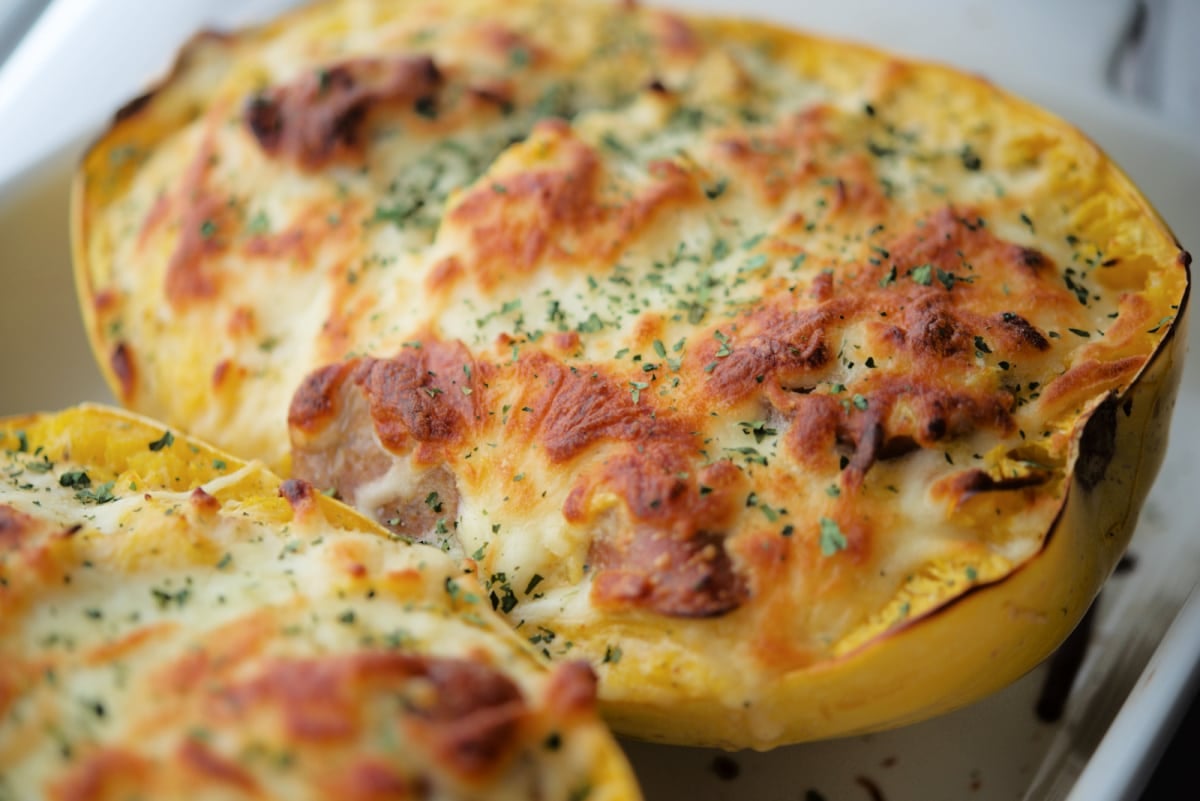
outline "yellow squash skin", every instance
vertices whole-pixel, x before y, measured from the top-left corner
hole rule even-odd
[[[595,712],[594,680],[581,664],[551,670],[483,604],[480,586],[444,555],[398,541],[351,509],[296,482],[285,484],[259,464],[250,464],[127,412],[91,406],[0,421],[0,751],[0,796],[27,801],[108,801],[137,797],[160,799],[471,799],[588,798],[635,801],[641,797],[623,754]]]
[[[439,547],[476,573],[489,602],[548,660],[585,658],[599,674],[602,706],[618,732],[665,742],[756,749],[901,725],[963,705],[1012,681],[1048,655],[1074,627],[1124,550],[1163,453],[1185,340],[1190,258],[1130,180],[1083,133],[974,76],[764,24],[603,2],[326,0],[249,31],[195,37],[163,85],[126,108],[83,160],[74,192],[73,243],[82,312],[98,359],[121,403],[342,496],[396,534]]]

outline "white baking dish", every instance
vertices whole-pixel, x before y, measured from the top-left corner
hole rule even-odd
[[[888,733],[778,749],[769,753],[726,753],[626,742],[649,801],[738,799],[855,801],[1069,799],[1076,801],[1134,799],[1196,684],[1200,644],[1200,595],[1184,608],[1200,577],[1200,538],[1194,535],[1200,516],[1200,426],[1200,370],[1192,363],[1185,370],[1170,450],[1131,547],[1136,567],[1113,577],[1104,590],[1086,656],[1060,722],[1042,723],[1034,712],[1047,672],[1045,665],[1005,691],[951,715]],[[37,43],[0,77],[0,151],[11,155],[0,170],[0,414],[56,409],[83,400],[111,400],[93,363],[77,313],[69,263],[66,198],[75,161],[107,109],[140,89],[134,80],[148,81],[185,34],[201,22],[243,21],[249,13],[285,6],[289,0],[171,2],[169,15],[150,8],[140,24],[143,36],[160,26],[138,57],[121,61],[115,86],[76,49],[111,40],[102,30],[116,21],[106,12],[126,0],[58,0]],[[879,44],[953,62],[979,71],[1074,122],[1107,150],[1143,189],[1185,244],[1200,251],[1200,147],[1090,87],[1066,86],[1053,75],[1037,76],[1030,60],[1005,59],[995,41],[974,55],[959,40],[939,46],[926,29],[879,16],[866,19],[783,3],[713,0],[679,4],[732,9],[845,35],[855,30]],[[65,92],[61,62],[54,54],[75,53],[84,68],[95,70],[96,92],[76,86],[78,102],[59,96],[60,114],[39,139],[37,115],[55,107],[54,98],[34,93]],[[1014,24],[968,18],[947,20],[951,28],[977,24],[1001,37],[1014,35]],[[1087,67],[1080,59],[1060,63],[1059,77]],[[862,13],[885,5],[866,1],[848,5]],[[24,163],[12,163],[11,153],[26,154]],[[11,128],[21,107],[31,111]]]

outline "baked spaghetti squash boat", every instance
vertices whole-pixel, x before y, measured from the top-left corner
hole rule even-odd
[[[515,799],[635,801],[641,797],[623,755],[595,711],[595,676],[583,662],[548,667],[489,609],[475,580],[445,555],[404,542],[298,479],[282,482],[260,464],[249,464],[124,411],[84,406],[56,413],[0,421],[0,797],[33,801],[110,801],[114,799]]]
[[[125,108],[84,160],[75,192],[74,239],[81,305],[97,357],[122,403],[336,493],[400,535],[447,551],[478,574],[490,602],[550,661],[585,658],[598,670],[605,713],[619,731],[660,741],[757,748],[901,725],[972,702],[1032,669],[1071,632],[1123,552],[1163,453],[1181,365],[1190,260],[1143,196],[1095,145],[1067,124],[973,76],[755,22],[691,16],[626,3],[326,1],[256,29],[194,38],[163,85]]]

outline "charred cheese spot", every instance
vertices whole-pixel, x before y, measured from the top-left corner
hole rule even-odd
[[[119,384],[121,398],[127,402],[133,399],[137,391],[137,370],[131,346],[125,342],[117,342],[110,355],[109,360],[110,366]]]
[[[891,436],[908,436],[928,448],[948,438],[959,437],[981,429],[1003,434],[1012,434],[1015,425],[1011,415],[1014,400],[1009,393],[1002,391],[972,393],[968,391],[948,390],[934,383],[895,381],[872,396],[888,417],[887,433]]]
[[[197,487],[189,497],[189,501],[199,514],[204,515],[211,515],[220,509],[220,502],[213,496],[208,493],[202,488]]]
[[[312,513],[313,508],[315,491],[312,485],[305,481],[298,479],[289,479],[280,486],[280,496],[285,498],[298,517]]]
[[[333,364],[320,368],[309,375],[293,395],[288,416],[288,421],[293,430],[299,430],[311,435],[325,428],[337,416],[339,409],[338,402],[340,389],[356,365],[355,361],[342,364]]]
[[[567,462],[600,441],[653,443],[664,440],[687,442],[687,432],[682,426],[658,415],[650,401],[635,403],[629,390],[602,374],[600,370],[586,365],[568,367],[554,359],[540,355],[522,361],[519,372],[521,383],[526,387],[539,390],[530,394],[529,406],[533,411],[521,419],[536,432],[552,462]]]
[[[608,460],[597,483],[581,483],[572,491],[563,510],[567,520],[590,523],[595,531],[589,559],[599,570],[591,593],[598,605],[648,609],[667,616],[704,617],[726,614],[747,600],[747,585],[729,557],[720,528],[731,522],[746,485],[744,474],[727,461],[699,468],[679,448],[659,443]],[[624,501],[625,513],[605,514],[596,508],[597,496],[608,491]]]
[[[728,346],[714,335],[704,341],[693,362],[700,370],[713,363],[708,386],[717,398],[728,403],[733,403],[758,390],[767,382],[786,387],[806,386],[815,383],[833,357],[833,345],[837,336],[836,328],[850,310],[849,304],[827,302],[813,309],[789,310],[768,307],[751,313],[739,326],[739,330]],[[718,357],[722,349],[732,349],[731,353]]]
[[[426,660],[421,666],[421,675],[434,686],[434,698],[429,703],[417,705],[411,726],[431,742],[435,756],[461,775],[472,777],[483,775],[496,770],[511,755],[515,737],[527,714],[525,701],[516,685],[505,676],[483,664],[462,661]]]
[[[1014,264],[1021,268],[1028,268],[1028,271],[1035,274],[1041,269],[1048,266],[1048,262],[1044,254],[1034,248],[1022,246],[1012,246],[1008,251]]]
[[[360,160],[367,143],[366,128],[371,111],[377,105],[434,103],[443,78],[433,59],[426,56],[387,58],[361,58],[330,65],[300,76],[291,83],[274,88],[251,99],[245,109],[246,124],[261,147],[269,154],[291,159],[307,170],[317,170],[331,162]]]
[[[974,332],[965,326],[959,317],[950,310],[935,302],[923,303],[919,302],[908,310],[905,321],[904,339],[913,348],[915,355],[926,355],[941,359],[956,357],[967,357],[974,351]]]
[[[964,500],[977,493],[1015,490],[1039,485],[1048,480],[1049,474],[1044,471],[1030,471],[1024,474],[997,478],[979,469],[972,469],[959,474],[953,481],[952,491]]]
[[[610,181],[594,148],[575,136],[566,122],[551,120],[538,123],[529,140],[517,146],[524,152],[507,154],[515,166],[519,159],[530,161],[529,167],[510,173],[502,168],[489,176],[490,182],[472,189],[447,214],[448,223],[462,231],[470,243],[470,250],[459,257],[481,288],[490,289],[506,280],[530,273],[544,262],[561,263],[614,256],[642,229],[652,224],[655,217],[672,206],[695,202],[702,196],[695,178],[673,161],[655,161],[646,166],[648,182],[640,186],[608,188]]]
[[[417,444],[448,444],[462,441],[481,419],[480,409],[486,403],[483,381],[472,369],[474,359],[468,350],[459,343],[427,341],[421,347],[407,348],[391,359],[364,359],[355,370],[353,380],[368,400],[372,420],[383,446],[394,452],[405,452]],[[463,393],[462,388],[471,389],[471,394]]]
[[[845,411],[836,398],[821,394],[803,394],[796,397],[782,397],[776,393],[774,402],[777,409],[790,419],[790,425],[785,436],[785,443],[790,455],[798,464],[826,473],[836,470],[839,459],[837,444],[846,437],[843,420]]]
[[[1017,351],[1026,347],[1039,351],[1045,351],[1050,348],[1050,344],[1043,333],[1022,316],[1014,312],[1003,312],[1000,319],[1003,326],[1002,330],[1007,336],[1006,344],[1010,350]]]
[[[276,662],[268,666],[260,677],[231,686],[220,693],[220,700],[233,716],[242,717],[263,704],[278,712],[291,735],[300,741],[332,744],[355,737],[363,724],[361,707],[355,697],[363,690],[378,697],[399,692],[405,703],[400,719],[389,724],[408,727],[439,764],[454,773],[469,778],[480,778],[498,770],[515,749],[516,735],[527,710],[518,686],[490,666],[463,660],[432,659],[396,653],[360,653],[345,657]]]
[[[904,235],[890,242],[886,249],[899,274],[947,295],[968,294],[968,298],[955,300],[956,304],[980,313],[991,311],[984,303],[985,297],[992,305],[1002,298],[1022,298],[1023,309],[1034,308],[1041,314],[1058,314],[1072,320],[1079,308],[1075,295],[1064,283],[1047,256],[1006,240],[994,233],[987,217],[974,207],[941,206]]]

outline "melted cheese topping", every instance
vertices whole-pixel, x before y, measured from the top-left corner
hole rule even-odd
[[[593,714],[594,678],[577,663],[550,673],[485,608],[478,585],[442,554],[390,540],[374,527],[294,481],[283,485],[255,464],[221,476],[210,463],[229,460],[132,418],[90,410],[0,426],[0,795],[6,798],[100,801],[142,795],[155,798],[355,799],[560,798],[636,798],[618,751]]]
[[[769,27],[603,4],[327,2],[254,32],[193,42],[170,81],[147,102],[126,112],[88,157],[81,183],[78,236],[85,312],[124,402],[337,491],[394,529],[469,558],[493,604],[549,659],[584,656],[601,670],[603,698],[654,703],[703,698],[760,716],[755,738],[768,742],[783,710],[755,706],[782,677],[834,662],[974,588],[998,582],[1039,553],[1066,495],[1081,426],[1104,397],[1128,388],[1171,329],[1187,288],[1187,256],[1121,173],[1080,133],[975,78]]]

